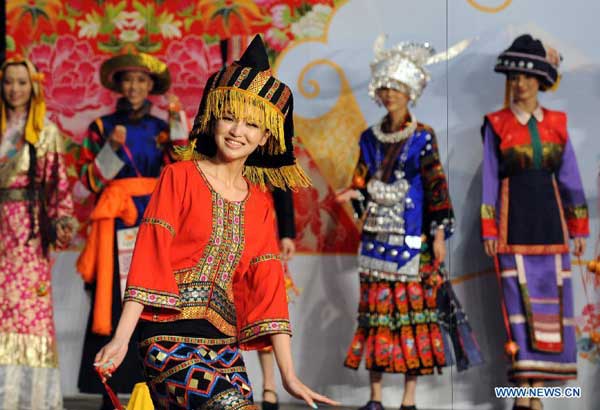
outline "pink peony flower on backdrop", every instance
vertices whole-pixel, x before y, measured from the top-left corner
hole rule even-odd
[[[205,84],[211,74],[219,70],[222,64],[219,44],[206,45],[200,36],[191,35],[176,41],[172,41],[165,51],[164,55],[159,57],[166,62],[169,68],[172,80],[172,84],[169,92],[177,96],[181,102],[182,106],[189,118],[193,119],[197,111]]]
[[[91,44],[86,40],[82,40],[70,35],[58,36],[55,45],[41,43],[33,45],[29,54],[32,61],[45,76],[44,87],[47,107],[52,119],[58,123],[59,127],[77,141],[80,141],[90,121],[102,111],[109,111],[113,108],[115,99],[114,94],[100,85],[99,74],[100,63],[107,57],[96,54]]]

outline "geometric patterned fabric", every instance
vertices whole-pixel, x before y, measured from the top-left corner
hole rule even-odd
[[[251,388],[241,353],[235,342],[235,338],[215,339],[161,335],[146,339],[140,343],[140,352],[147,381],[155,408],[161,410],[185,409],[218,410],[254,410]]]

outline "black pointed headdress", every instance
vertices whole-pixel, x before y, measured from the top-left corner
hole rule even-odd
[[[244,174],[252,182],[262,186],[272,186],[285,189],[310,186],[310,181],[296,161],[293,150],[293,97],[290,88],[272,75],[265,47],[260,36],[256,35],[240,59],[210,76],[206,84],[203,95],[189,140],[196,140],[196,151],[203,155],[212,156],[216,154],[216,147],[211,127],[214,119],[220,118],[226,110],[236,117],[251,121],[271,133],[268,142],[250,155],[245,164]],[[258,108],[249,110],[248,106]]]

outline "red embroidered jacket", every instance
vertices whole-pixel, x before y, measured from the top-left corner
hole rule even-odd
[[[195,162],[187,161],[166,166],[157,187],[152,195],[139,230],[127,284],[125,299],[145,304],[142,319],[153,321],[173,321],[183,319],[206,319],[225,334],[237,337],[242,349],[259,349],[270,345],[269,334],[282,333],[291,334],[282,266],[279,257],[273,208],[270,195],[252,186],[245,200],[238,202],[228,201],[214,191]]]

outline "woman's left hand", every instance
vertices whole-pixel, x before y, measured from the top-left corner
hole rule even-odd
[[[283,386],[288,393],[297,399],[304,400],[307,404],[313,408],[318,408],[315,402],[336,406],[340,405],[340,403],[332,400],[325,396],[319,394],[313,391],[305,385],[295,376],[282,377],[282,382]]]
[[[586,246],[586,239],[581,237],[577,237],[579,238],[574,238],[573,242],[574,244],[573,255],[577,256],[575,257],[580,257],[584,254]]]
[[[445,237],[445,233],[443,229],[437,229],[435,235],[433,243],[433,250],[435,261],[440,263],[444,262],[446,254]]]
[[[294,240],[290,238],[281,238],[280,243],[281,254],[282,260],[286,262],[288,261],[294,256],[296,248],[295,245]]]
[[[65,248],[69,246],[73,238],[73,230],[71,226],[67,224],[58,223],[56,226],[56,243],[57,247],[61,248]]]

